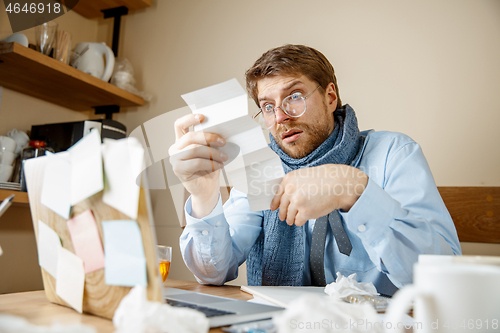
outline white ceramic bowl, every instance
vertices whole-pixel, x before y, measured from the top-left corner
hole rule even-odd
[[[9,151],[13,153],[15,152],[17,144],[15,140],[9,137],[5,136],[0,136],[0,151]]]
[[[9,151],[0,151],[0,164],[3,165],[13,165],[13,163],[15,159],[16,156],[15,153],[13,153]]]
[[[0,182],[8,182],[12,174],[14,168],[13,166],[0,164]]]

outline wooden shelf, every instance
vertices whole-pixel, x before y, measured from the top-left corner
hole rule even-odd
[[[77,5],[73,9],[74,11],[87,18],[99,18],[103,16],[102,10],[114,8],[124,6],[130,10],[134,10],[141,9],[151,6],[151,0],[103,0],[99,1],[93,0],[80,0]]]
[[[16,191],[0,189],[0,202],[11,195],[14,194],[15,196],[12,203],[28,204],[29,202],[28,196],[27,192]]]
[[[97,106],[116,105],[121,107],[140,106],[144,104],[144,100],[138,96],[92,76],[50,57],[16,43],[0,44],[0,85],[40,99],[78,111],[88,111]]]

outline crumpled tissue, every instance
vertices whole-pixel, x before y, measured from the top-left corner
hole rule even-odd
[[[69,324],[64,325],[59,323],[55,323],[51,326],[41,326],[34,325],[30,323],[24,318],[16,316],[10,315],[6,315],[0,314],[0,332],[5,333],[98,333],[93,327],[79,323]]]
[[[174,307],[167,304],[163,304],[159,302],[152,302],[147,300],[145,287],[137,285],[123,298],[115,312],[113,319],[113,324],[117,329],[114,333],[176,333],[180,332],[191,333],[204,333],[209,331],[209,321],[203,313],[187,308]]]
[[[336,282],[330,283],[325,288],[325,292],[330,296],[342,299],[352,295],[375,296],[379,295],[373,283],[359,282],[356,281],[356,273],[352,274],[345,278],[340,272],[337,272],[337,277]]]
[[[273,318],[273,322],[279,333],[294,333],[307,332],[324,333],[349,332],[353,333],[366,332],[380,333],[384,332],[382,323],[378,319],[377,314],[373,307],[368,304],[351,304],[340,301],[334,298],[324,297],[317,295],[305,295],[290,302],[288,308],[282,313]]]

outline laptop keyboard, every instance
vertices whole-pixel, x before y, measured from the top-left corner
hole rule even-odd
[[[207,317],[221,316],[224,315],[236,314],[235,312],[231,312],[212,308],[202,306],[185,302],[168,299],[166,299],[167,303],[173,306],[178,307],[186,307],[197,310],[204,313]]]

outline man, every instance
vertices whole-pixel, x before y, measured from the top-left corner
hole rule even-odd
[[[247,276],[249,285],[324,285],[335,281],[337,271],[345,276],[357,273],[357,281],[372,282],[380,293],[391,295],[399,288],[412,281],[412,267],[420,254],[460,254],[461,250],[455,228],[437,189],[427,163],[418,144],[404,134],[369,131],[360,133],[353,109],[348,105],[342,105],[333,68],[323,54],[309,47],[298,45],[286,45],[265,52],[246,73],[247,90],[259,107],[258,118],[270,131],[271,147],[281,159],[286,174],[268,210],[252,213],[245,194],[232,189],[230,200],[222,207],[219,191],[219,170],[227,157],[215,148],[225,145],[224,139],[213,133],[188,132],[188,127],[204,121],[203,115],[187,115],[175,123],[176,142],[170,149],[170,155],[176,154],[180,158],[172,162],[175,172],[191,195],[185,205],[187,225],[180,239],[181,251],[185,262],[200,283],[220,285],[237,277],[239,265],[247,260]]]

